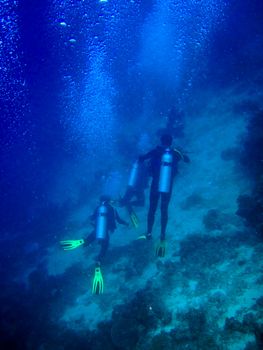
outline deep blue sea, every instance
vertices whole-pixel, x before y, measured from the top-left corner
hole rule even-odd
[[[13,350],[263,350],[263,44],[263,0],[255,0],[0,0],[0,268],[1,276],[0,299],[0,349]],[[125,193],[131,168],[138,157],[155,148],[160,142],[160,136],[168,133],[173,136],[173,146],[190,161],[179,162],[168,211],[165,257],[155,256],[160,236],[160,211],[157,207],[151,240],[137,239],[147,232],[150,186],[144,188],[145,202],[133,208],[138,222],[131,221],[129,208],[119,203]],[[104,294],[92,294],[95,262],[100,246],[95,242],[66,251],[60,241],[85,239],[93,229],[89,218],[99,203],[100,195],[107,195],[114,201],[113,206],[121,218],[129,223],[129,227],[118,224],[101,267],[104,283]]]

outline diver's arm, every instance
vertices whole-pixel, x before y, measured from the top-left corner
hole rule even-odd
[[[140,161],[138,162],[143,162],[148,159],[150,159],[154,156],[155,152],[155,149],[150,151],[144,155],[140,155],[138,159]]]
[[[173,149],[175,153],[178,158],[178,160],[182,160],[187,163],[191,162],[190,161],[190,158],[181,151],[175,148]]]

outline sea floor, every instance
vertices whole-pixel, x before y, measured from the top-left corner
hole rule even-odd
[[[145,329],[149,336],[147,342],[139,339],[136,346],[129,345],[130,330],[123,330],[123,336],[113,337],[115,345],[125,349],[163,349],[150,344],[150,339],[154,342],[165,342],[178,345],[178,349],[206,349],[202,342],[205,338],[209,349],[241,350],[253,348],[260,341],[257,334],[259,325],[263,320],[263,242],[252,229],[247,228],[241,218],[236,215],[237,205],[237,197],[241,194],[249,193],[251,185],[238,167],[235,156],[240,150],[240,142],[246,130],[247,116],[235,114],[233,106],[242,100],[243,96],[231,91],[226,91],[218,97],[205,95],[206,105],[200,114],[187,119],[185,137],[179,146],[188,151],[191,159],[190,164],[181,164],[180,172],[175,181],[172,199],[169,210],[169,221],[167,229],[167,249],[165,258],[156,258],[154,254],[160,230],[159,219],[159,212],[157,213],[153,241],[136,240],[138,236],[146,231],[147,206],[136,210],[141,224],[137,229],[119,227],[111,238],[111,246],[102,270],[104,278],[105,290],[103,295],[91,295],[91,286],[94,267],[93,260],[99,246],[94,246],[67,252],[62,251],[58,244],[50,247],[44,260],[50,276],[70,276],[68,271],[76,269],[78,276],[77,283],[81,288],[75,290],[69,303],[62,304],[55,316],[55,321],[64,327],[80,332],[87,330],[96,330],[100,322],[108,322],[114,330],[116,320],[115,309],[126,307],[132,318],[136,318],[131,304],[142,292],[146,295],[147,302],[143,303],[145,318],[151,320],[151,315],[155,320],[149,330],[143,321],[137,320],[137,326]],[[83,220],[84,211],[80,208],[79,212],[72,213],[71,227],[78,226]],[[67,234],[64,238],[82,238],[86,231],[82,228],[72,231],[71,237]],[[119,209],[121,216],[128,217],[123,209]],[[68,277],[64,277],[65,289],[68,282]],[[129,323],[125,317],[129,329]]]

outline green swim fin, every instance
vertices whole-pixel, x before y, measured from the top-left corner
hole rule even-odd
[[[137,229],[139,226],[139,220],[136,214],[131,205],[127,205],[126,207],[129,214],[130,219],[133,226],[133,227]]]
[[[135,228],[138,228],[139,224],[139,220],[135,212],[133,210],[130,214],[130,219],[132,223]]]
[[[92,290],[92,294],[103,294],[104,290],[104,284],[103,277],[101,271],[100,266],[96,266],[95,269],[95,271],[93,279]]]
[[[81,239],[77,240],[68,240],[60,241],[60,244],[63,249],[63,250],[67,251],[68,250],[72,250],[77,248],[85,243],[84,239]]]

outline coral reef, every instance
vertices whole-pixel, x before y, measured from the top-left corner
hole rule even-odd
[[[127,304],[117,306],[114,310],[112,316],[111,336],[114,344],[118,346],[129,350],[134,348],[135,346],[145,334],[151,330],[156,329],[158,326],[168,324],[171,320],[171,315],[162,304],[160,300],[155,296],[153,292],[146,289],[147,290],[142,290],[136,293],[135,297]]]

